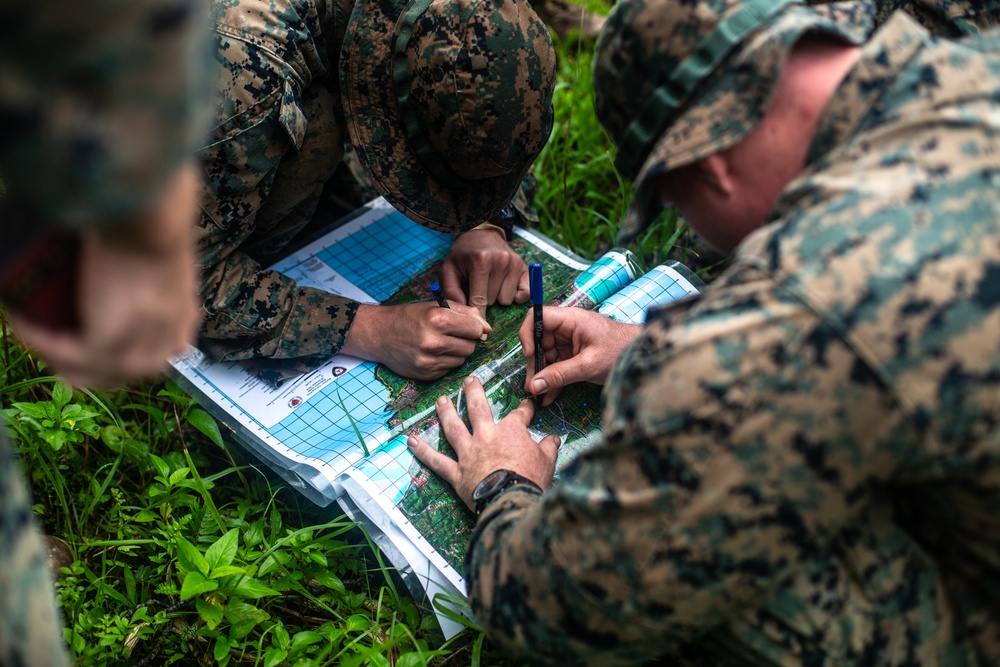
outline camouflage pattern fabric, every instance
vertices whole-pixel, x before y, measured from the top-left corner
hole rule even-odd
[[[340,0],[213,0],[219,70],[215,124],[210,141],[200,152],[205,171],[200,244],[205,312],[200,347],[222,360],[254,360],[261,378],[274,382],[314,366],[342,347],[359,304],[298,283],[260,265],[263,257],[274,257],[310,223],[323,195],[330,196],[331,179],[350,142],[372,183],[398,208],[413,219],[440,230],[456,232],[482,223],[510,201],[550,131],[554,57],[547,33],[524,0],[510,0],[488,10],[478,0],[391,2]],[[398,116],[394,77],[405,74],[416,82],[409,98],[425,141],[453,162],[445,168],[466,174],[472,185],[441,184],[425,165],[434,155],[412,153],[406,121]],[[397,15],[404,10],[413,14],[408,46],[396,57],[397,68],[390,68]],[[434,89],[430,80],[438,70],[450,72]]]
[[[218,68],[215,121],[209,144],[199,152],[205,171],[199,244],[200,260],[203,265],[201,292],[206,313],[202,326],[202,348],[220,359],[270,358],[277,359],[326,355],[341,348],[358,303],[298,284],[294,280],[262,268],[257,257],[278,252],[310,222],[326,185],[342,159],[346,134],[336,74],[337,53],[353,3],[304,0],[214,0]]]
[[[1000,5],[994,0],[967,2],[944,0],[921,2],[858,1],[805,3],[801,0],[765,2],[753,12],[738,3],[709,1],[698,3],[624,3],[611,14],[598,49],[594,65],[595,101],[598,116],[618,147],[615,165],[624,177],[634,181],[634,197],[617,239],[624,245],[641,232],[661,210],[648,186],[656,175],[691,163],[735,144],[746,136],[763,116],[788,53],[803,34],[819,32],[849,43],[856,43],[900,7],[918,16],[941,35],[960,34],[959,26],[973,32],[972,18],[984,27],[1000,23]],[[750,17],[769,12],[776,14],[764,27],[752,28],[743,39],[721,40]],[[658,59],[642,60],[650,47],[658,49]],[[733,99],[736,91],[752,91],[737,104]],[[715,45],[710,54],[703,49],[710,35]]]
[[[0,0],[0,167],[7,190],[1,214],[0,269],[34,236],[53,228],[71,231],[92,225],[116,223],[146,208],[191,152],[202,129],[198,124],[203,59],[200,52],[204,5],[198,0],[95,0],[84,3]],[[0,432],[0,666],[58,666],[68,664],[53,584],[31,509],[30,500],[6,437]]]
[[[351,141],[375,187],[395,207],[411,219],[435,230],[453,233],[469,229],[491,218],[507,205],[549,136],[553,121],[552,95],[555,76],[555,55],[548,31],[526,0],[362,0],[354,9],[342,52],[341,85]]]
[[[202,97],[203,60],[192,51],[204,47],[192,35],[202,30],[204,5],[198,0],[157,0],[29,3],[17,0],[0,0],[0,167],[9,195],[33,220],[68,229],[117,222],[146,208],[186,157],[190,155],[203,129],[196,122]],[[22,219],[20,210],[5,211],[3,226],[12,227]],[[9,246],[0,249],[0,264]],[[60,45],[55,55],[52,44]]]
[[[54,598],[55,591],[45,554],[31,510],[30,499],[20,474],[20,464],[13,457],[6,435],[0,432],[0,664],[9,667],[29,666],[54,667],[68,664],[62,633],[63,624],[56,611]]]
[[[877,10],[876,21],[877,25],[881,25],[896,11],[905,11],[916,19],[936,36],[958,38],[1000,25],[1000,3],[995,0],[875,0]],[[827,4],[832,0],[808,0],[809,4]]]
[[[1000,32],[954,41],[936,41],[910,17],[899,12],[864,45],[861,58],[827,105],[802,175],[785,189],[770,223],[743,241],[725,274],[698,298],[653,313],[643,332],[618,361],[605,389],[604,442],[574,462],[554,489],[541,498],[517,490],[506,493],[485,511],[474,534],[467,564],[473,610],[494,641],[539,663],[613,665],[660,657],[664,664],[978,666],[1000,663],[1000,166]]]

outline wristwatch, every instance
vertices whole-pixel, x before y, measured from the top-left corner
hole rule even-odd
[[[513,239],[513,229],[517,216],[517,212],[513,202],[510,202],[487,222],[498,227],[502,230],[508,243]]]
[[[512,471],[504,469],[500,469],[491,473],[476,486],[472,494],[473,511],[478,515],[482,513],[488,505],[503,492],[515,486],[519,485],[531,487],[541,494],[542,490],[536,483]]]

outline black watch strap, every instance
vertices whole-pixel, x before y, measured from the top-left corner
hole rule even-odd
[[[473,506],[474,512],[478,515],[482,513],[488,505],[505,491],[516,486],[526,486],[535,490],[540,494],[544,492],[535,482],[509,470],[501,469],[492,473],[482,480],[475,488],[472,495]]]
[[[514,203],[510,202],[487,222],[502,229],[504,233],[505,237],[508,242],[514,239],[513,228],[518,216]]]

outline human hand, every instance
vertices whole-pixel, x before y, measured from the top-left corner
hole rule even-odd
[[[468,356],[473,353],[477,342],[485,339],[492,329],[475,308],[454,304],[445,309],[430,301],[390,306],[360,305],[341,351],[346,354],[381,363],[399,375],[419,380],[432,380],[463,364]]]
[[[477,378],[469,377],[464,382],[463,388],[467,402],[467,411],[472,431],[466,427],[450,398],[442,395],[435,404],[443,434],[459,458],[453,459],[437,450],[419,436],[413,435],[408,438],[407,444],[414,456],[453,487],[465,504],[472,510],[472,494],[476,486],[489,474],[500,469],[510,470],[536,483],[544,490],[550,486],[553,477],[560,440],[558,436],[549,435],[537,443],[530,436],[527,427],[533,417],[534,409],[532,402],[526,399],[500,421],[495,423],[484,389]]]
[[[84,230],[80,236],[80,254],[73,298],[79,317],[79,328],[71,331],[51,329],[15,311],[9,314],[16,333],[72,385],[108,389],[134,379],[161,373],[169,357],[181,353],[193,341],[200,314],[196,290],[197,280],[193,234],[198,179],[194,167],[183,168],[151,211],[125,223]]]
[[[486,307],[495,303],[506,305],[525,302],[529,296],[529,289],[527,268],[523,260],[508,244],[500,228],[486,224],[460,234],[456,237],[441,269],[439,276],[443,291],[447,298],[458,303],[475,306],[485,319]],[[462,286],[467,287],[468,300]]]
[[[566,385],[585,381],[597,384],[603,384],[613,364],[626,346],[638,335],[642,328],[638,325],[620,323],[591,311],[570,307],[545,307],[543,311],[544,328],[543,341],[546,363],[545,368],[536,373],[534,366],[534,327],[533,316],[530,311],[519,331],[519,337],[528,364],[525,389],[536,396],[543,396],[542,406],[550,405]]]

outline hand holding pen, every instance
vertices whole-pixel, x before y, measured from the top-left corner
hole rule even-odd
[[[439,283],[435,282],[430,285],[430,289],[437,302],[440,307],[445,308],[450,308],[448,303],[443,294],[442,288],[441,288]]]

